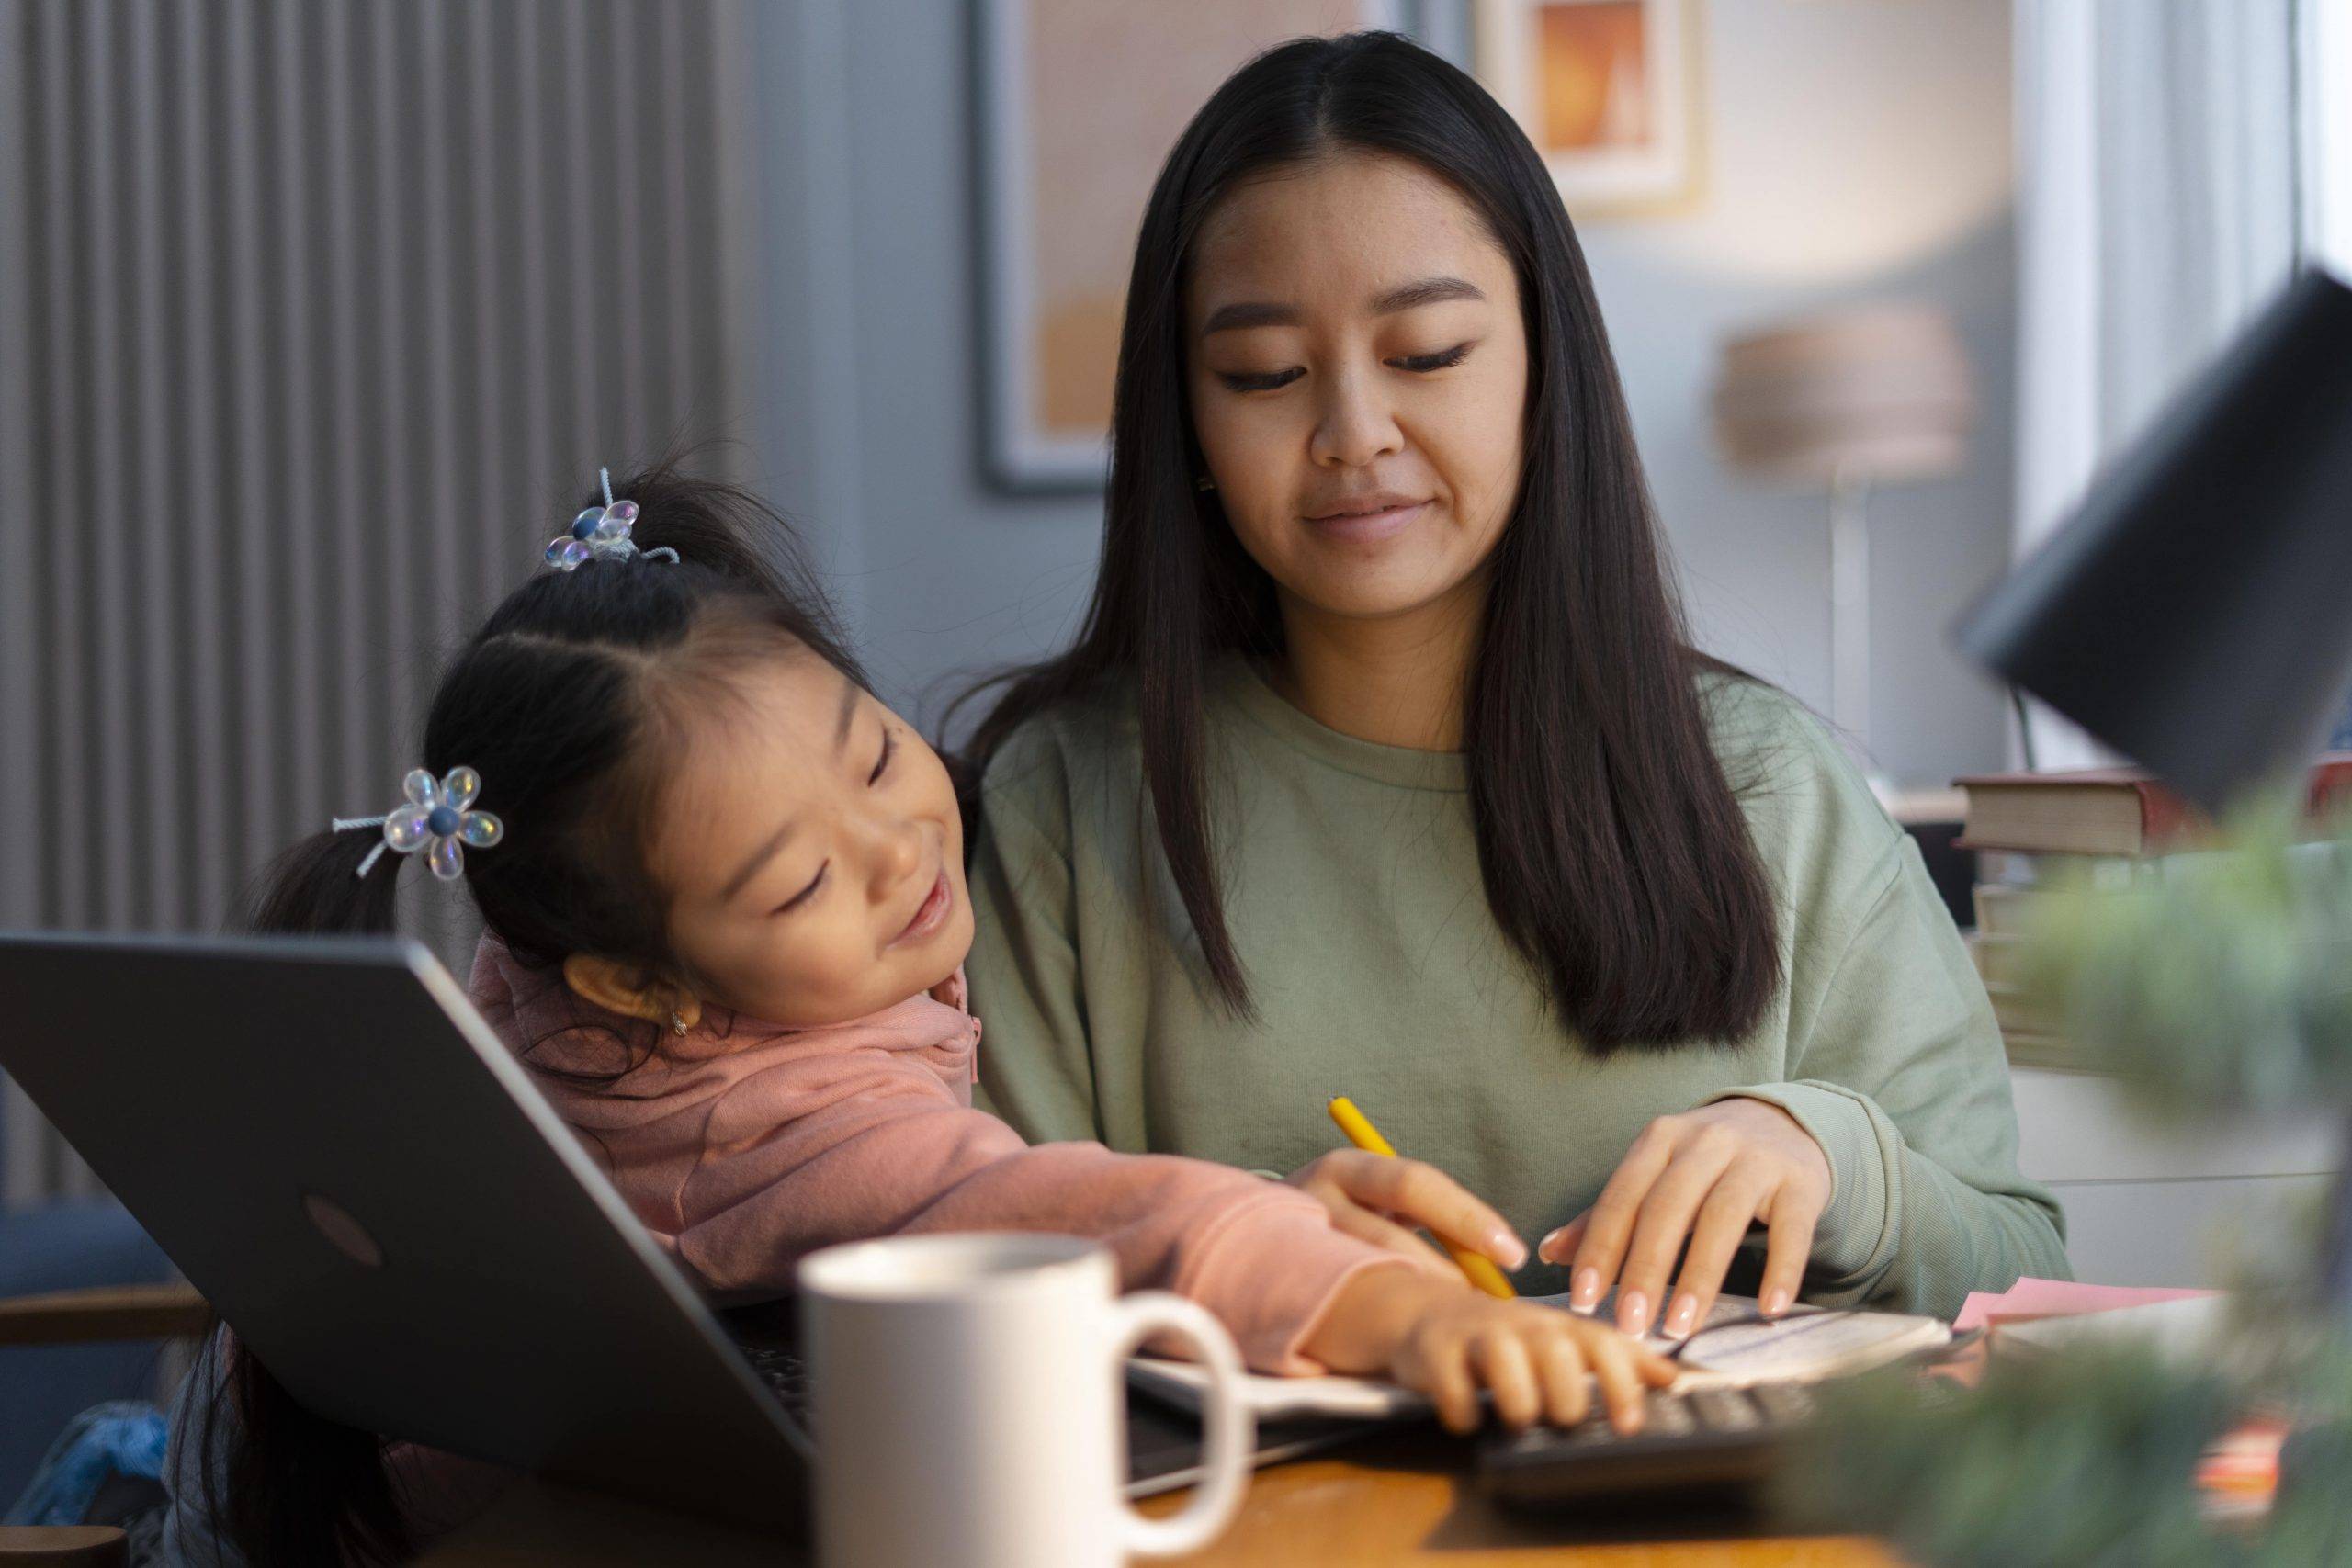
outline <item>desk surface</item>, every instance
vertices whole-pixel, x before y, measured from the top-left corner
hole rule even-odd
[[[1190,1568],[1287,1568],[1324,1562],[1363,1565],[1435,1563],[1481,1568],[1903,1568],[1898,1559],[1872,1542],[1850,1539],[1760,1539],[1721,1526],[1689,1529],[1653,1521],[1648,1529],[1601,1533],[1520,1518],[1488,1506],[1466,1482],[1459,1447],[1434,1438],[1396,1449],[1373,1450],[1283,1465],[1258,1473],[1239,1517],[1219,1543],[1179,1562]],[[548,1483],[531,1483],[422,1561],[437,1568],[485,1568],[545,1562],[614,1565],[691,1561],[715,1568],[772,1568],[781,1560],[775,1541]],[[1183,1493],[1147,1502],[1146,1512],[1164,1514],[1182,1505]]]

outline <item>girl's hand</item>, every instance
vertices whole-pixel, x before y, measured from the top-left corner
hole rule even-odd
[[[1303,1348],[1336,1371],[1382,1375],[1429,1396],[1447,1428],[1467,1433],[1479,1424],[1478,1389],[1490,1391],[1497,1416],[1515,1429],[1541,1420],[1567,1427],[1589,1414],[1591,1385],[1597,1382],[1613,1427],[1629,1434],[1641,1427],[1645,1386],[1663,1387],[1676,1375],[1672,1364],[1604,1325],[1550,1307],[1495,1298],[1474,1290],[1459,1278],[1374,1268],[1358,1273],[1343,1289]]]
[[[1413,1233],[1418,1225],[1491,1259],[1506,1270],[1516,1269],[1528,1260],[1525,1247],[1498,1213],[1437,1168],[1415,1160],[1387,1157],[1351,1148],[1330,1151],[1285,1179],[1323,1202],[1336,1229],[1406,1256],[1456,1281],[1462,1277],[1446,1254]]]
[[[1779,1316],[1796,1299],[1816,1225],[1832,1190],[1831,1168],[1822,1149],[1792,1117],[1764,1100],[1730,1099],[1652,1122],[1632,1146],[1592,1208],[1543,1239],[1538,1256],[1550,1262],[1570,1261],[1570,1305],[1589,1312],[1613,1282],[1618,1291],[1617,1326],[1640,1336],[1665,1306],[1665,1332],[1681,1338],[1705,1320],[1730,1263],[1753,1222],[1768,1224],[1767,1256],[1758,1299],[1766,1317]],[[1668,1275],[1687,1241],[1688,1248],[1670,1306],[1666,1303]]]

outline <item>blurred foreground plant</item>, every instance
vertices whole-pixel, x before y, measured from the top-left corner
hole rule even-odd
[[[2086,872],[2062,881],[2029,932],[2027,983],[2090,1065],[2120,1079],[2143,1106],[2171,1121],[2203,1119],[2223,1111],[2352,1106],[2352,847],[2341,836],[2299,840],[2294,814],[2267,808],[2234,818],[2213,852],[2177,857],[2122,889],[2099,886]]]
[[[1881,1372],[1828,1392],[1821,1417],[1794,1446],[1774,1485],[1780,1515],[1802,1529],[1860,1530],[1882,1536],[1907,1561],[1929,1568],[2297,1568],[2352,1562],[2352,1416],[2342,1399],[2297,1402],[2296,1414],[2307,1423],[2283,1457],[2281,1487],[2267,1515],[2246,1520],[2210,1520],[2200,1513],[2194,1477],[2201,1452],[2244,1412],[2244,1392],[2220,1372],[2169,1368],[2148,1352],[2120,1348],[2023,1362],[1996,1361],[1979,1389],[1919,1388],[1914,1375]],[[2352,1361],[2338,1350],[2308,1366],[2340,1393]]]
[[[1914,1378],[1884,1373],[1832,1392],[1821,1420],[1784,1466],[1775,1495],[1786,1517],[1802,1526],[1878,1532],[1924,1568],[2236,1568],[2243,1564],[2352,1564],[2352,1187],[2340,1173],[2321,1224],[2270,1260],[2267,1289],[2242,1299],[2224,1358],[2192,1369],[2122,1347],[1990,1365],[1980,1388],[1920,1390]],[[2234,818],[2211,851],[2134,869],[2128,887],[2102,886],[2087,870],[2060,884],[2030,932],[2027,984],[2089,1066],[2114,1075],[2142,1109],[2176,1127],[2234,1111],[2352,1111],[2352,847],[2342,833],[2310,841],[2292,810],[2264,808]],[[2270,1511],[2254,1521],[2219,1525],[2201,1517],[2193,1479],[2200,1453],[2239,1418],[2273,1410],[2298,1422]]]

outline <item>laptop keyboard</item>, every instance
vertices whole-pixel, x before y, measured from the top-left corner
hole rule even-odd
[[[1126,1433],[1129,1496],[1142,1496],[1197,1480],[1201,1449],[1198,1419],[1148,1398],[1132,1398],[1128,1402]],[[1379,1429],[1383,1424],[1351,1417],[1295,1417],[1258,1422],[1256,1436],[1256,1462],[1261,1465],[1326,1449]],[[795,1349],[773,1343],[738,1339],[738,1347],[754,1371],[804,1429],[809,1427],[812,1378],[808,1365]]]
[[[805,1362],[796,1351],[781,1348],[744,1345],[741,1348],[755,1371],[783,1403],[789,1414],[806,1423],[810,1401],[810,1374]]]

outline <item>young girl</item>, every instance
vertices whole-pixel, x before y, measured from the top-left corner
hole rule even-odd
[[[869,692],[804,571],[775,561],[788,544],[774,516],[741,491],[662,469],[637,476],[549,548],[550,570],[511,594],[457,655],[435,693],[408,801],[376,827],[347,824],[297,846],[277,868],[254,923],[277,931],[390,930],[398,867],[412,857],[468,886],[486,926],[470,987],[474,999],[673,1258],[715,1299],[781,1295],[806,1252],[853,1238],[944,1230],[1035,1229],[1098,1237],[1116,1257],[1124,1286],[1177,1290],[1214,1311],[1261,1371],[1375,1372],[1428,1392],[1451,1427],[1473,1426],[1481,1385],[1508,1423],[1583,1418],[1588,1370],[1621,1426],[1638,1422],[1642,1385],[1664,1383],[1671,1369],[1613,1331],[1566,1314],[1477,1294],[1449,1270],[1428,1269],[1335,1231],[1314,1198],[1254,1175],[1187,1158],[1115,1156],[1094,1143],[1031,1146],[969,1102],[981,1025],[966,1009],[962,964],[973,936],[956,797],[939,755]],[[347,1432],[327,1444],[252,1359],[232,1350],[220,1424],[237,1438],[224,1464],[226,1531],[251,1561],[394,1552],[461,1509],[431,1459]]]

